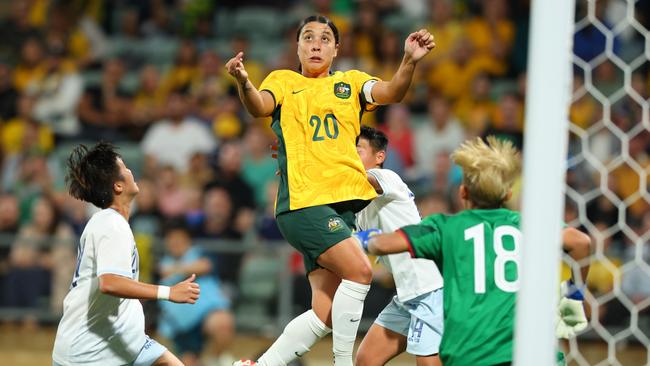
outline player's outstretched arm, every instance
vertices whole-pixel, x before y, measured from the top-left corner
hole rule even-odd
[[[148,284],[115,274],[104,274],[99,277],[99,289],[102,293],[122,298],[150,300],[157,300],[155,299],[167,300],[178,303],[188,303],[193,304],[198,300],[200,293],[200,289],[198,284],[194,282],[196,276],[193,274],[185,280],[171,287],[154,285]]]
[[[422,29],[417,32],[411,33],[405,41],[404,56],[398,69],[391,81],[380,81],[375,84],[372,89],[372,98],[378,104],[388,104],[400,102],[406,94],[411,82],[416,64],[435,47],[434,38],[427,30]]]
[[[271,115],[275,107],[273,98],[271,94],[265,91],[260,92],[257,89],[248,78],[248,74],[243,65],[243,52],[239,52],[236,56],[230,59],[225,66],[229,74],[236,80],[240,99],[250,114],[254,117],[265,117]]]
[[[385,234],[379,234],[382,232],[378,229],[371,229],[354,233],[353,236],[359,243],[362,248],[366,253],[374,255],[384,255],[409,251],[409,245],[407,239],[401,233],[397,232]]]
[[[591,252],[591,240],[589,236],[574,228],[565,228],[562,233],[564,251],[576,261],[580,261],[590,256]],[[575,274],[572,273],[572,279],[576,282],[585,282],[589,271],[589,264],[585,263],[581,268],[580,273],[581,277],[579,281],[576,281]]]

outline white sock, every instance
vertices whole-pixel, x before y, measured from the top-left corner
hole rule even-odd
[[[334,296],[332,308],[333,341],[334,363],[338,366],[353,366],[352,358],[353,349],[366,295],[370,288],[370,285],[366,285],[343,279]]]
[[[308,310],[288,323],[283,332],[280,336],[273,344],[260,358],[257,362],[261,366],[283,366],[294,360],[310,350],[311,346],[320,339],[331,332],[331,329],[326,326],[316,315],[313,310]]]

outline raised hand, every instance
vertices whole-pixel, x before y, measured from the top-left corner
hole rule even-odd
[[[422,29],[417,32],[412,33],[406,38],[404,49],[405,55],[409,57],[416,62],[423,58],[427,54],[435,47],[434,39],[433,35],[429,33],[426,29]]]
[[[198,299],[200,295],[200,288],[198,284],[194,282],[197,275],[193,274],[185,280],[171,287],[170,292],[169,300],[176,303],[186,303],[195,304]]]
[[[248,74],[244,67],[243,60],[243,52],[239,52],[236,56],[232,58],[227,62],[225,66],[229,74],[235,78],[240,84],[244,84],[248,79]]]

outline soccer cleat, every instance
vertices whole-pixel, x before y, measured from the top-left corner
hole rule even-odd
[[[233,366],[250,366],[257,365],[257,362],[252,360],[238,360],[233,363]]]

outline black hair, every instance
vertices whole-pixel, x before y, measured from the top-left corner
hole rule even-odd
[[[113,189],[113,184],[117,181],[125,179],[120,173],[120,169],[117,163],[117,159],[122,157],[117,153],[115,145],[105,142],[100,142],[90,149],[82,144],[77,146],[70,155],[67,162],[67,166],[68,170],[65,179],[70,195],[75,198],[89,202],[102,209],[107,208],[113,203],[114,196]]]
[[[357,139],[357,145],[360,138],[367,139],[374,153],[381,151],[386,151],[388,146],[388,139],[386,135],[381,131],[374,128],[368,126],[362,125],[360,129],[360,133]],[[383,167],[383,163],[379,166]]]
[[[316,22],[328,25],[332,31],[334,35],[335,40],[335,44],[339,44],[339,32],[337,28],[333,22],[327,17],[323,15],[311,15],[302,20],[299,24],[296,35],[296,41],[299,41],[300,34],[302,30],[306,24],[312,22]]]
[[[360,137],[369,141],[370,145],[375,153],[381,151],[386,151],[388,144],[388,139],[386,135],[381,131],[377,129],[368,126],[362,125],[360,130],[360,134],[357,139],[357,144]]]

